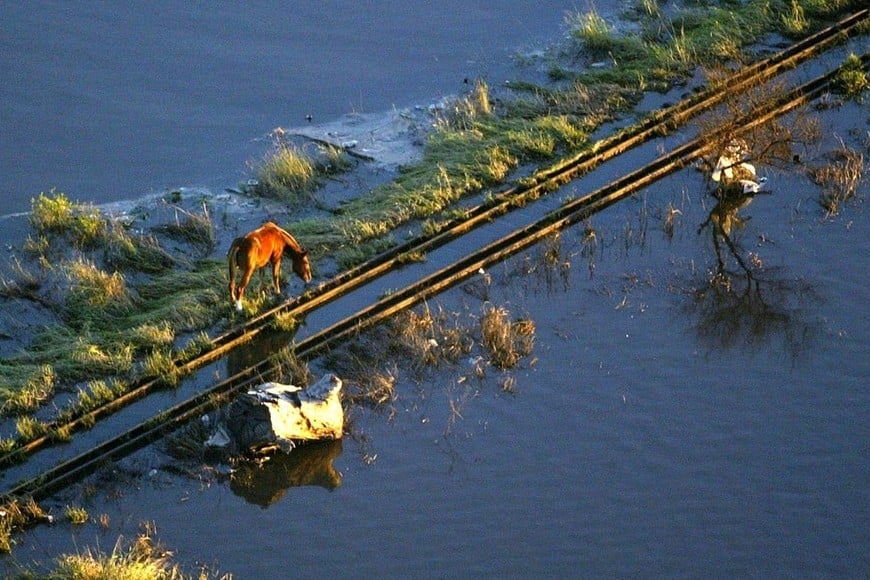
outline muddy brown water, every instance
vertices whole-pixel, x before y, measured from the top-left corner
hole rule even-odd
[[[203,563],[242,578],[370,577],[785,576],[860,577],[870,572],[867,479],[869,343],[867,181],[839,216],[827,220],[818,204],[818,190],[796,168],[759,168],[772,194],[758,197],[739,214],[748,221],[735,236],[740,257],[754,264],[752,287],[727,249],[724,258],[735,282],[731,291],[713,292],[708,279],[717,262],[709,229],[696,233],[714,207],[701,174],[692,170],[677,173],[591,219],[598,245],[589,246],[582,225],[563,233],[555,268],[545,267],[543,245],[490,269],[491,283],[477,278],[429,303],[472,321],[481,315],[484,298],[536,323],[535,352],[510,373],[487,366],[482,379],[469,359],[418,374],[400,368],[394,414],[356,408],[350,417],[353,436],[294,458],[282,458],[259,473],[244,472],[233,484],[213,475],[190,479],[165,469],[175,464],[155,446],[126,459],[107,474],[60,494],[47,504],[60,517],[66,504],[85,505],[93,517],[108,515],[108,526],[43,525],[21,536],[6,564],[42,561],[88,546],[110,551],[119,535],[132,538],[143,520],[155,521],[158,536],[188,571]],[[821,148],[805,153],[806,160],[843,142],[867,154],[868,105],[849,104],[819,113],[827,131]],[[672,238],[662,230],[661,215],[668,202],[679,210]],[[581,180],[553,194],[553,198],[578,195],[592,187]],[[512,394],[500,388],[507,376],[514,379]]]

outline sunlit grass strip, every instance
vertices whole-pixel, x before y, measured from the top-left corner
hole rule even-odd
[[[57,324],[48,327],[35,337],[27,349],[0,362],[0,384],[9,386],[5,391],[0,389],[0,399],[9,411],[47,401],[35,378],[52,375],[54,384],[70,384],[82,380],[95,380],[105,377],[132,378],[136,372],[134,361],[139,356],[170,349],[178,332],[195,331],[208,327],[219,319],[222,313],[218,306],[225,298],[221,293],[225,283],[218,263],[206,263],[192,271],[171,271],[140,287],[136,301],[128,304],[126,288],[116,277],[94,271],[89,264],[78,265],[82,279],[86,281],[67,302],[66,307],[77,309],[72,326]],[[138,372],[167,370],[172,372],[165,378],[169,384],[176,384],[174,369],[154,358]],[[112,305],[113,298],[121,301],[119,305]],[[97,306],[105,301],[106,307]]]
[[[448,208],[458,200],[505,182],[513,170],[521,163],[544,159],[560,152],[573,151],[587,143],[587,128],[579,126],[564,116],[527,119],[499,117],[478,112],[474,115],[462,114],[461,129],[455,129],[456,120],[445,122],[429,136],[423,158],[420,162],[403,168],[395,180],[345,204],[338,215],[325,219],[302,220],[294,225],[294,231],[322,253],[348,243],[356,245],[382,237],[408,221],[427,218]],[[358,247],[354,252],[363,253]]]
[[[860,4],[856,1],[787,0],[783,1],[751,0],[745,3],[722,7],[715,5],[704,6],[696,5],[678,10],[672,18],[666,18],[654,3],[646,2],[646,17],[641,19],[641,33],[621,34],[594,11],[569,14],[566,20],[570,32],[580,47],[607,58],[611,65],[584,72],[578,76],[587,84],[613,83],[623,87],[666,89],[675,81],[688,75],[695,66],[720,64],[723,59],[739,62],[743,58],[742,48],[764,35],[776,30],[793,38],[806,36],[836,15]],[[565,71],[557,71],[560,77],[571,76]]]
[[[29,348],[0,362],[0,380],[12,385],[21,385],[23,381],[40,373],[46,374],[44,367],[49,366],[57,384],[68,383],[107,373],[121,373],[131,368],[134,350],[130,344],[117,341],[117,335],[101,338],[87,330],[77,331],[61,325],[54,325],[47,328],[34,338]]]
[[[56,559],[56,566],[44,577],[52,579],[80,579],[84,580],[111,579],[138,580],[183,580],[192,579],[207,580],[212,577],[227,579],[232,577],[227,575],[221,576],[214,575],[206,569],[201,569],[194,575],[185,574],[180,566],[171,562],[173,553],[156,543],[147,534],[140,534],[131,545],[125,547],[122,537],[118,539],[111,553],[105,553],[87,548],[77,554],[64,554]]]

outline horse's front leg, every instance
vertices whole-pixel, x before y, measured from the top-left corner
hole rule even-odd
[[[272,266],[274,289],[277,295],[281,295],[280,284],[280,274],[281,260],[280,259],[273,261]]]
[[[245,290],[249,283],[252,276],[254,272],[254,268],[249,268],[244,271],[243,276],[241,282],[238,287],[238,293],[235,297],[235,306],[236,310],[241,312],[243,309],[242,301]]]

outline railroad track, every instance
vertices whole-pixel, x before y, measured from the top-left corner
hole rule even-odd
[[[312,357],[332,346],[378,324],[393,314],[434,296],[474,275],[481,269],[506,259],[538,242],[543,238],[587,218],[671,173],[686,167],[708,151],[711,135],[689,141],[641,168],[581,197],[566,203],[535,221],[483,247],[471,254],[381,299],[375,303],[295,344],[295,355],[300,358]],[[224,380],[133,428],[35,477],[17,484],[5,494],[9,497],[32,497],[39,500],[81,479],[106,462],[120,459],[160,438],[184,424],[220,406],[243,389],[256,384],[274,362],[266,359]],[[735,124],[737,135],[795,109],[823,93],[836,73],[834,70],[792,90],[785,95],[756,109]],[[866,71],[870,62],[870,53],[862,55],[862,65]]]
[[[657,136],[666,134],[739,91],[744,91],[778,75],[817,55],[846,37],[865,21],[870,10],[864,9],[781,52],[740,70],[723,82],[650,116],[641,122],[599,142],[594,148],[565,159],[494,195],[489,201],[468,210],[465,216],[448,224],[436,235],[412,239],[340,275],[301,297],[284,303],[213,339],[210,348],[193,358],[175,361],[177,374],[186,375],[215,360],[269,328],[278,313],[300,317],[402,265],[407,254],[428,252],[584,174],[600,164]],[[499,248],[486,247],[465,259],[397,293],[297,344],[297,356],[311,356],[324,347],[452,285],[489,263],[504,259],[552,232],[585,217],[622,198],[610,192],[612,187],[633,188],[626,179],[640,179],[632,191],[652,182],[636,172],[547,215],[553,222],[542,229],[518,230],[516,239],[500,241]],[[231,378],[148,422],[158,429],[186,421],[190,417],[184,409],[189,402],[194,414],[202,414],[201,397],[220,399],[222,392],[237,392],[259,374],[258,365]],[[111,402],[60,425],[49,425],[50,429],[61,427],[70,433],[82,429],[161,388],[160,377],[141,381],[125,394]],[[134,442],[154,431],[143,424],[94,449],[104,449],[96,455],[111,459],[126,455],[122,439]],[[47,436],[26,442],[0,458],[0,467],[18,462],[53,442]],[[14,495],[37,494],[42,488],[41,479],[63,481],[53,470],[16,486],[6,493]],[[65,462],[71,474],[77,472],[72,466],[79,458]],[[677,158],[671,158],[672,170],[679,169]],[[85,464],[90,452],[79,456]],[[56,488],[58,484],[47,484],[46,489]]]

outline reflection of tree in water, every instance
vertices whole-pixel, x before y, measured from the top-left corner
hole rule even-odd
[[[744,227],[749,218],[740,216],[739,212],[749,205],[756,194],[744,194],[739,190],[720,188],[717,192],[717,203],[699,229],[699,234],[709,227],[718,265],[692,291],[692,301],[688,306],[691,313],[698,318],[697,329],[699,338],[711,348],[750,347],[768,343],[771,338],[781,338],[786,348],[795,356],[808,347],[814,333],[813,325],[804,318],[802,304],[816,299],[816,295],[807,282],[776,277],[776,269],[765,268],[758,255],[744,253],[735,239],[737,232]],[[729,267],[728,254],[736,266]]]
[[[808,347],[814,328],[803,315],[802,304],[815,299],[815,293],[806,282],[777,278],[775,269],[766,268],[757,254],[746,253],[739,247],[738,235],[750,218],[739,214],[757,197],[769,193],[762,190],[764,179],[756,176],[756,163],[786,169],[800,163],[801,153],[817,141],[821,132],[818,120],[802,109],[746,130],[740,127],[740,121],[760,104],[784,92],[784,87],[775,84],[759,86],[739,99],[732,99],[715,113],[700,121],[699,133],[712,136],[709,143],[718,154],[702,163],[708,166],[710,179],[717,183],[713,194],[717,201],[707,219],[698,229],[699,234],[709,228],[717,265],[693,291],[689,309],[698,319],[697,330],[700,339],[712,348],[731,348],[739,346],[757,346],[779,336],[794,356]]]
[[[721,270],[714,273],[693,291],[689,309],[697,318],[697,333],[702,342],[712,349],[718,348],[753,347],[769,343],[770,339],[780,338],[788,350],[795,356],[808,348],[814,336],[814,327],[804,316],[802,304],[812,300],[815,294],[809,285],[801,281],[775,278],[772,271],[765,271],[763,278],[752,272],[742,272],[735,274]]]
[[[755,196],[765,192],[757,192],[743,193],[738,183],[736,188],[724,185],[717,188],[717,202],[709,214],[707,219],[698,229],[698,234],[709,228],[712,236],[712,240],[718,263],[717,273],[725,274],[725,262],[722,252],[722,244],[724,244],[738,264],[747,275],[751,275],[751,270],[742,257],[740,252],[733,241],[733,237],[737,231],[744,228],[749,218],[740,217],[739,212],[750,204]]]

